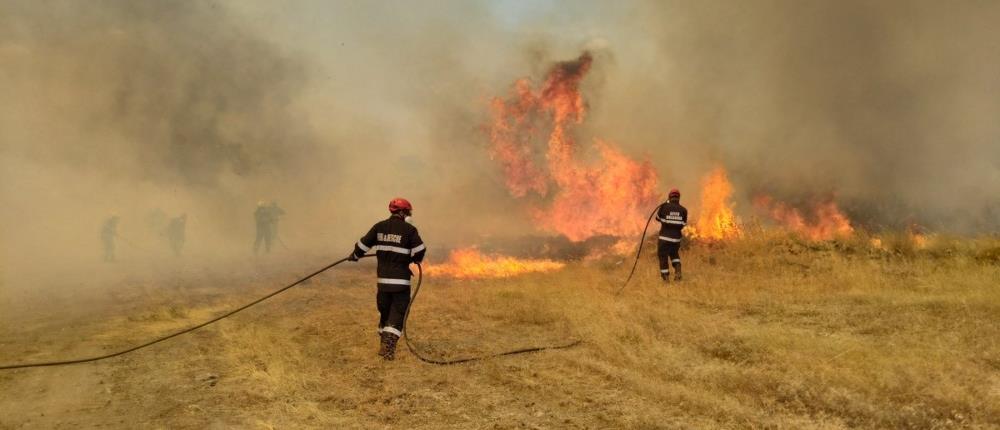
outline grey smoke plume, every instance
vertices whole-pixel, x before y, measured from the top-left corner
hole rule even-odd
[[[112,0],[92,2],[56,1],[47,2],[11,1],[0,6],[0,91],[6,98],[0,110],[2,183],[0,190],[5,262],[10,265],[61,257],[91,258],[98,248],[95,233],[101,221],[111,213],[122,215],[124,233],[144,248],[163,249],[162,233],[147,226],[149,215],[161,210],[172,216],[187,212],[194,217],[189,224],[190,250],[216,254],[234,247],[246,253],[253,238],[252,211],[257,199],[276,199],[290,207],[330,187],[323,167],[337,162],[337,148],[323,143],[294,105],[309,84],[309,61],[284,50],[237,21],[225,8],[214,2],[137,2]],[[294,210],[303,226],[312,220],[301,216],[304,210]]]
[[[0,22],[0,39],[5,52],[5,70],[15,99],[24,105],[58,103],[58,110],[41,122],[79,128],[73,136],[61,136],[29,143],[13,142],[16,147],[31,146],[27,154],[49,163],[70,162],[81,168],[102,168],[112,178],[191,186],[215,186],[224,172],[240,175],[279,172],[305,154],[314,154],[315,138],[286,109],[306,83],[302,61],[278,50],[265,40],[235,25],[222,9],[208,2],[6,2]],[[102,139],[98,146],[82,143],[91,138]]]
[[[645,2],[625,19],[635,31],[621,32],[611,46],[628,46],[615,54],[644,57],[643,66],[621,70],[630,80],[606,91],[613,109],[636,114],[626,125],[648,130],[636,137],[648,147],[659,144],[665,156],[679,164],[719,161],[731,169],[738,192],[747,197],[764,192],[799,202],[833,194],[857,221],[872,226],[901,226],[912,221],[954,231],[980,232],[1000,229],[1000,38],[1000,3],[979,1],[939,2],[929,1],[774,1]],[[695,174],[681,166],[682,175]]]
[[[485,125],[490,97],[506,94],[516,78],[541,79],[554,62],[575,58],[585,49],[594,54],[593,69],[582,84],[590,111],[574,139],[586,145],[594,136],[613,142],[635,157],[648,156],[660,173],[663,189],[680,186],[695,214],[699,177],[717,162],[731,170],[740,212],[751,214],[750,198],[762,192],[796,204],[833,195],[854,220],[868,226],[901,226],[914,222],[967,233],[1000,229],[1000,34],[1000,6],[994,2],[738,1],[682,2],[387,3],[145,2],[6,1],[0,7],[0,133],[0,213],[7,257],[73,249],[94,254],[96,227],[109,211],[123,212],[123,230],[130,231],[144,212],[159,207],[170,213],[189,212],[192,246],[210,252],[227,243],[245,252],[253,227],[251,213],[255,200],[276,198],[289,212],[286,232],[291,242],[310,242],[329,253],[347,247],[372,219],[383,216],[385,201],[400,194],[416,202],[418,222],[429,237],[460,243],[481,234],[534,234],[524,208],[505,191],[500,169],[488,158]]]

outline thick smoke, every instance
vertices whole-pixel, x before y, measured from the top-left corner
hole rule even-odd
[[[384,216],[387,199],[401,194],[415,201],[419,226],[438,243],[462,240],[468,232],[514,230],[505,196],[499,175],[484,175],[490,165],[481,128],[488,111],[489,82],[506,82],[529,68],[494,28],[485,6],[465,3],[398,10],[399,5],[303,4],[288,6],[267,3],[98,1],[86,3],[13,1],[0,5],[0,91],[8,98],[0,110],[0,186],[3,265],[16,271],[33,265],[44,271],[52,261],[96,263],[100,258],[99,225],[111,214],[121,215],[119,251],[127,261],[167,258],[162,229],[153,218],[188,213],[188,256],[232,255],[247,259],[254,239],[253,210],[257,200],[275,200],[288,211],[280,231],[292,254],[317,251],[329,257],[344,254],[373,221]],[[479,37],[462,39],[465,32],[480,31]],[[499,66],[514,63],[513,71]]]
[[[737,211],[744,217],[757,215],[751,201],[763,194],[803,207],[836,200],[857,226],[871,229],[907,227],[915,223],[937,230],[976,234],[1000,230],[1000,101],[1000,37],[993,24],[1000,21],[1000,6],[990,2],[835,2],[779,0],[749,4],[737,1],[608,3],[578,2],[521,7],[515,24],[466,9],[467,25],[449,20],[430,34],[410,37],[400,71],[414,58],[448,58],[414,74],[418,97],[411,105],[430,123],[428,162],[439,165],[451,155],[463,160],[463,165],[447,164],[433,175],[440,178],[429,190],[464,187],[473,202],[487,194],[494,206],[476,205],[469,211],[481,221],[501,210],[503,217],[526,220],[516,209],[521,207],[497,190],[502,177],[496,165],[482,161],[484,135],[474,133],[473,120],[485,121],[486,102],[468,95],[507,95],[514,80],[524,76],[540,82],[553,64],[578,57],[586,49],[594,53],[593,68],[582,84],[589,114],[574,136],[581,143],[599,136],[625,148],[635,159],[648,155],[659,170],[663,189],[679,185],[685,192],[685,201],[696,210],[700,179],[719,163],[729,169],[736,189]]]
[[[748,216],[757,193],[796,203],[835,198],[853,219],[867,226],[904,226],[912,222],[963,232],[997,231],[1000,218],[1000,33],[1000,6],[994,3],[780,1],[517,3],[311,3],[71,1],[5,1],[0,9],[0,90],[6,101],[0,108],[0,217],[5,265],[59,254],[97,260],[99,222],[113,211],[123,216],[122,230],[143,243],[159,240],[142,226],[150,210],[188,214],[191,252],[248,252],[253,233],[252,209],[258,199],[275,199],[289,211],[283,231],[290,246],[344,253],[395,194],[410,197],[417,205],[416,219],[426,235],[440,243],[465,244],[490,235],[536,233],[528,209],[506,192],[502,171],[488,156],[489,99],[507,94],[516,78],[542,79],[553,64],[593,52],[593,67],[581,87],[588,106],[587,120],[574,130],[576,142],[606,139],[638,159],[649,156],[666,188],[680,186],[687,204],[695,206],[700,177],[719,163],[731,170],[740,212]]]
[[[706,163],[721,162],[732,170],[737,192],[748,198],[762,192],[800,203],[834,196],[857,222],[873,227],[901,227],[914,222],[946,230],[968,232],[998,231],[1000,219],[1000,67],[1000,3],[977,1],[943,2],[804,1],[771,1],[651,2],[633,10],[626,20],[635,31],[615,32],[616,59],[631,58],[628,68],[620,63],[615,71],[624,74],[605,89],[607,125],[625,116],[622,126],[642,129],[625,135],[640,147],[655,148],[670,165],[667,176],[692,187],[696,182],[672,175],[696,176]]]
[[[331,184],[321,174],[324,166],[336,161],[336,148],[324,145],[293,106],[308,84],[308,62],[241,26],[218,4],[201,2],[16,2],[0,5],[0,86],[6,102],[0,110],[3,180],[2,189],[5,263],[15,267],[32,262],[69,257],[98,258],[97,231],[103,219],[113,213],[123,216],[122,233],[140,248],[162,250],[165,241],[154,217],[189,213],[190,251],[216,254],[233,246],[248,251],[253,232],[251,212],[257,199],[277,199],[282,204],[301,204],[302,196]],[[145,252],[124,248],[123,253]]]
[[[34,2],[8,2],[0,24],[7,88],[22,105],[53,109],[51,114],[30,125],[56,124],[68,133],[28,144],[14,140],[13,148],[25,150],[26,156],[48,163],[68,162],[82,168],[104,168],[110,179],[123,179],[190,187],[216,187],[226,173],[241,176],[283,172],[302,157],[315,154],[315,138],[289,113],[288,106],[306,83],[300,59],[290,58],[265,41],[233,24],[219,8],[197,2],[150,2],[104,1],[91,3],[69,2],[39,5]],[[102,140],[97,146],[86,141],[95,138]]]

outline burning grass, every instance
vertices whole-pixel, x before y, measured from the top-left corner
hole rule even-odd
[[[735,215],[732,202],[733,188],[726,171],[722,166],[718,166],[713,169],[703,178],[702,183],[700,207],[700,213],[696,221],[692,222],[686,233],[690,237],[706,240],[727,240],[739,237],[741,230],[739,221]]]
[[[431,278],[413,310],[410,334],[429,355],[454,358],[582,338],[586,343],[574,349],[525,355],[453,367],[426,366],[404,351],[397,362],[385,364],[375,360],[374,309],[370,262],[343,269],[214,327],[135,354],[94,365],[0,373],[0,428],[115,426],[123,420],[152,427],[343,428],[988,428],[1000,421],[1000,282],[1000,239],[963,239],[931,234],[923,247],[916,246],[908,233],[874,237],[858,232],[846,238],[816,242],[800,235],[771,231],[724,242],[691,243],[683,254],[687,280],[678,287],[661,287],[652,253],[646,253],[635,279],[620,298],[610,294],[626,269],[615,259],[568,263],[562,270],[496,279]],[[64,339],[50,338],[45,346],[72,345],[74,338],[97,334],[106,339],[130,337],[128,325],[94,323]],[[0,359],[39,335],[11,321],[0,330],[4,344]],[[141,296],[128,296],[130,313],[160,315],[178,324],[185,316],[166,311],[176,302],[138,306]],[[241,290],[224,291],[236,303]],[[202,315],[193,302],[189,315]]]
[[[754,206],[765,213],[768,217],[783,227],[815,241],[828,240],[850,236],[854,231],[849,219],[840,209],[834,201],[829,199],[815,203],[805,214],[800,210],[762,194],[754,199]]]
[[[549,272],[562,269],[566,263],[543,259],[522,259],[508,256],[494,255],[485,255],[475,248],[463,248],[451,252],[448,259],[445,263],[427,265],[426,272],[427,276],[440,276],[458,279],[506,278],[535,272]]]

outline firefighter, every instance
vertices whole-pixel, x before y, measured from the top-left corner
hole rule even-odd
[[[179,216],[171,219],[167,227],[166,232],[172,250],[175,256],[180,256],[182,248],[185,242],[186,214],[182,214]]]
[[[102,226],[100,236],[103,244],[104,252],[104,262],[115,262],[115,240],[117,236],[117,228],[119,221],[119,217],[116,215],[112,215],[105,220]]]
[[[278,237],[278,224],[279,218],[285,214],[285,211],[278,206],[274,201],[267,203],[262,200],[257,202],[257,207],[254,213],[256,228],[256,238],[254,244],[254,254],[258,254],[260,246],[263,242],[265,253],[269,253],[274,242],[280,240]]]
[[[261,200],[257,204],[256,210],[254,212],[254,217],[256,225],[256,238],[254,244],[254,254],[257,255],[260,247],[263,242],[265,251],[269,253],[271,246],[272,237],[270,234],[270,223],[269,208],[265,201]]]
[[[404,198],[395,198],[389,202],[390,217],[377,223],[356,243],[354,251],[348,258],[352,261],[356,261],[368,252],[374,250],[377,257],[377,288],[376,303],[379,314],[378,330],[381,342],[379,354],[384,360],[393,360],[397,342],[403,334],[405,315],[410,302],[410,293],[412,272],[409,267],[411,263],[421,263],[425,254],[425,246],[419,235],[417,228],[411,225],[412,205]]]
[[[268,222],[268,228],[267,233],[270,238],[269,242],[280,242],[284,247],[284,243],[282,242],[278,233],[278,224],[280,217],[284,215],[285,211],[279,207],[276,201],[272,201],[267,208]]]
[[[674,269],[674,281],[682,281],[681,261],[679,253],[682,237],[682,230],[687,223],[688,215],[687,209],[679,204],[681,193],[676,188],[669,191],[668,200],[659,207],[655,218],[661,223],[657,251],[658,251],[660,274],[664,282],[669,282],[669,269],[671,265]]]

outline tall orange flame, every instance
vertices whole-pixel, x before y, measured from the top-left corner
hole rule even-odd
[[[768,214],[771,218],[790,230],[798,233],[808,239],[817,241],[833,239],[839,237],[848,236],[853,233],[853,229],[848,218],[832,199],[814,204],[811,209],[811,214],[809,218],[805,217],[800,210],[762,194],[754,199],[754,206]]]
[[[701,200],[700,211],[697,220],[687,232],[689,237],[712,240],[724,240],[738,237],[741,231],[736,217],[734,213],[732,200],[733,188],[726,171],[722,166],[718,166],[713,169],[702,179]]]
[[[491,256],[483,255],[477,248],[465,248],[452,251],[446,263],[430,265],[425,269],[427,274],[431,276],[442,276],[460,279],[489,278],[506,278],[534,272],[545,272],[558,270],[564,267],[564,263],[546,260],[521,259],[505,256]]]
[[[493,119],[490,130],[490,137],[492,144],[490,149],[491,157],[499,162],[504,171],[506,185],[510,193],[515,197],[523,197],[532,191],[540,195],[546,195],[548,191],[548,178],[546,172],[536,162],[537,155],[533,152],[534,148],[530,144],[535,131],[530,114],[536,110],[539,103],[531,88],[531,83],[524,78],[515,82],[512,101],[506,101],[500,98],[494,98],[492,102]]]
[[[583,161],[570,131],[573,125],[582,123],[587,109],[579,85],[592,64],[592,57],[586,52],[576,60],[555,64],[540,89],[535,90],[527,79],[516,80],[510,96],[506,100],[498,97],[492,101],[493,120],[489,128],[491,143],[490,153],[503,169],[506,186],[513,197],[522,198],[532,193],[549,199],[547,204],[536,203],[532,210],[535,222],[541,227],[562,234],[574,242],[600,235],[623,236],[641,232],[643,213],[658,202],[658,176],[649,161],[635,161],[609,142],[595,138],[593,148],[598,158],[593,163]],[[549,130],[544,150],[538,145],[543,130]]]

